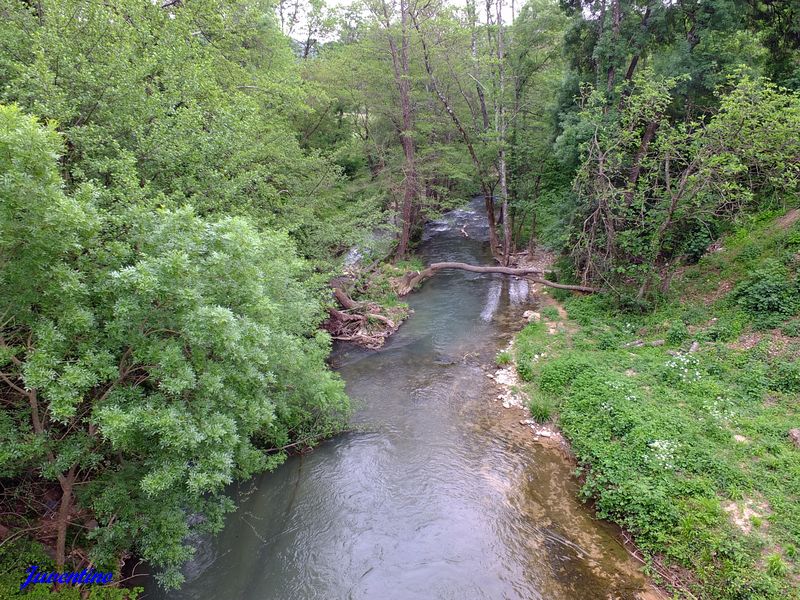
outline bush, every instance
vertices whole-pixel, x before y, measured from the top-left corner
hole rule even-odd
[[[761,249],[756,244],[750,244],[752,245],[745,246],[739,253],[735,260],[739,262],[746,263],[751,262],[759,258],[761,254]]]
[[[672,323],[666,335],[666,341],[671,345],[677,346],[684,342],[690,335],[686,325],[681,319]]]
[[[788,269],[777,261],[771,259],[763,263],[762,267],[752,272],[750,276],[739,284],[734,291],[734,297],[743,308],[761,324],[770,325],[796,313],[800,307],[800,296],[796,282],[790,276]]]
[[[597,348],[601,350],[612,350],[618,348],[619,344],[619,335],[612,331],[603,331],[598,335]]]
[[[566,309],[570,318],[576,321],[583,326],[591,325],[593,321],[602,319],[608,316],[610,309],[607,299],[599,295],[591,295],[593,296],[575,297],[571,298],[566,304]]]
[[[717,320],[705,333],[706,337],[712,341],[720,341],[724,342],[731,341],[739,337],[744,330],[750,319],[747,314],[741,311],[733,311],[735,312],[722,314]]]
[[[771,373],[771,388],[786,393],[796,393],[800,392],[800,365],[797,361],[787,362],[778,362],[776,367]]]
[[[533,362],[533,355],[528,352],[523,352],[519,354],[517,361],[516,369],[519,376],[523,381],[528,382],[533,381],[534,377]]]
[[[17,539],[0,546],[0,598],[24,598],[28,600],[136,600],[142,591],[139,587],[131,589],[108,586],[62,586],[57,592],[49,585],[31,585],[25,589],[24,594],[20,593],[20,585],[25,581],[27,569],[32,565],[37,565],[42,572],[52,572],[56,570],[55,564],[46,552],[44,547],[37,542],[25,539]],[[110,565],[97,565],[97,569],[106,572],[115,569]],[[114,580],[119,581],[120,572],[114,572]],[[64,567],[63,572],[71,570]]]
[[[0,106],[0,312],[3,316],[0,363],[5,375],[0,472],[3,477],[60,480],[82,474],[80,495],[64,494],[61,500],[93,515],[98,524],[87,547],[94,564],[114,563],[124,550],[133,550],[159,572],[166,587],[181,585],[181,564],[191,556],[190,536],[221,529],[224,513],[233,508],[225,487],[233,481],[276,467],[285,454],[263,450],[283,448],[293,440],[314,440],[342,429],[350,408],[341,379],[325,366],[331,338],[317,329],[324,315],[320,283],[286,234],[257,228],[246,218],[203,219],[188,207],[177,210],[103,206],[89,187],[72,194],[65,193],[56,158],[62,150],[58,136],[15,108]],[[42,420],[33,421],[30,396],[35,392]]]
[[[558,310],[552,306],[548,306],[541,309],[541,313],[542,317],[546,319],[551,321],[555,321],[559,320],[559,315]]]
[[[781,327],[781,331],[786,335],[792,337],[800,337],[800,319],[796,319],[786,323]]]

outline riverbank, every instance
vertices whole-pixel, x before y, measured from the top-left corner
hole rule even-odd
[[[578,462],[582,499],[593,501],[598,517],[612,520],[629,532],[656,580],[680,596],[722,599],[797,598],[800,581],[797,541],[800,537],[800,450],[796,432],[800,422],[797,394],[800,390],[800,321],[792,316],[797,308],[768,302],[777,297],[789,303],[798,289],[796,276],[800,235],[795,219],[765,219],[721,241],[701,261],[678,274],[671,297],[647,316],[621,313],[603,296],[569,297],[564,301],[565,314],[549,302],[515,338],[512,346],[497,359],[507,367],[512,361],[536,432],[546,424],[563,432]]]

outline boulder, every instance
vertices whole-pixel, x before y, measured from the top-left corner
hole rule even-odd
[[[788,434],[791,441],[792,441],[796,448],[800,449],[800,428],[795,428],[790,430]]]
[[[536,322],[541,320],[541,316],[540,313],[532,311],[525,311],[523,314],[523,318],[524,318],[529,322]]]

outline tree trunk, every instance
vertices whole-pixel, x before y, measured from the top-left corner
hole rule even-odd
[[[408,251],[412,224],[413,206],[417,193],[417,180],[414,143],[412,132],[414,126],[413,111],[410,94],[409,41],[408,21],[410,13],[408,0],[400,0],[400,48],[393,37],[390,10],[385,0],[381,0],[374,5],[376,15],[381,20],[386,33],[392,62],[395,84],[399,94],[401,118],[399,136],[404,156],[404,175],[402,203],[399,210],[401,219],[401,229],[398,246],[396,250],[396,257],[404,257]]]
[[[507,127],[505,111],[505,68],[503,20],[502,13],[503,0],[495,0],[496,16],[498,28],[497,33],[497,47],[498,69],[499,91],[496,106],[497,131],[499,140],[498,163],[499,185],[502,205],[503,235],[502,257],[501,261],[504,266],[508,264],[511,252],[511,219],[509,214],[506,154],[506,139]]]
[[[648,151],[651,142],[660,124],[660,116],[658,114],[647,126],[629,172],[628,183],[627,189],[624,194],[626,206],[630,207],[634,198],[636,185],[641,172],[642,162]]]
[[[615,50],[620,41],[621,11],[620,0],[612,0],[612,46]],[[610,96],[614,89],[616,78],[616,70],[614,62],[615,58],[612,53],[610,59],[611,61],[608,67],[607,74],[607,91]]]
[[[400,134],[405,159],[404,178],[405,182],[402,209],[402,229],[396,255],[401,258],[406,255],[408,251],[412,221],[413,204],[415,199],[417,186],[414,143],[411,134],[413,126],[413,117],[410,96],[410,84],[409,63],[408,0],[401,0],[401,42],[399,62],[399,69],[395,69],[397,83],[400,96],[403,129]]]
[[[470,21],[471,35],[472,73],[475,84],[481,112],[482,119],[483,131],[489,130],[489,120],[484,91],[479,80],[479,73],[476,67],[478,63],[477,38],[477,13],[475,0],[467,0],[467,10]]]
[[[66,558],[65,553],[66,538],[72,506],[73,496],[73,486],[75,481],[76,465],[72,465],[66,475],[59,475],[58,479],[62,490],[62,496],[60,502],[57,521],[56,563],[57,571],[62,573]]]

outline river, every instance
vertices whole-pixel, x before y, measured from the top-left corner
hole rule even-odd
[[[196,557],[185,567],[186,583],[179,591],[163,592],[149,584],[146,597],[195,600],[306,600],[373,599],[377,600],[568,599],[637,599],[647,584],[610,525],[596,520],[576,499],[577,486],[572,477],[573,466],[560,452],[535,445],[530,430],[520,425],[521,411],[499,407],[496,385],[488,376],[496,353],[520,326],[522,312],[535,306],[524,281],[461,271],[440,272],[407,298],[414,314],[379,352],[343,345],[336,348],[332,359],[357,407],[353,431],[322,444],[311,453],[292,457],[276,471],[231,488],[239,509],[228,517],[224,531],[215,538],[199,542]],[[489,265],[486,230],[478,202],[429,225],[419,252],[425,261],[456,261]]]

